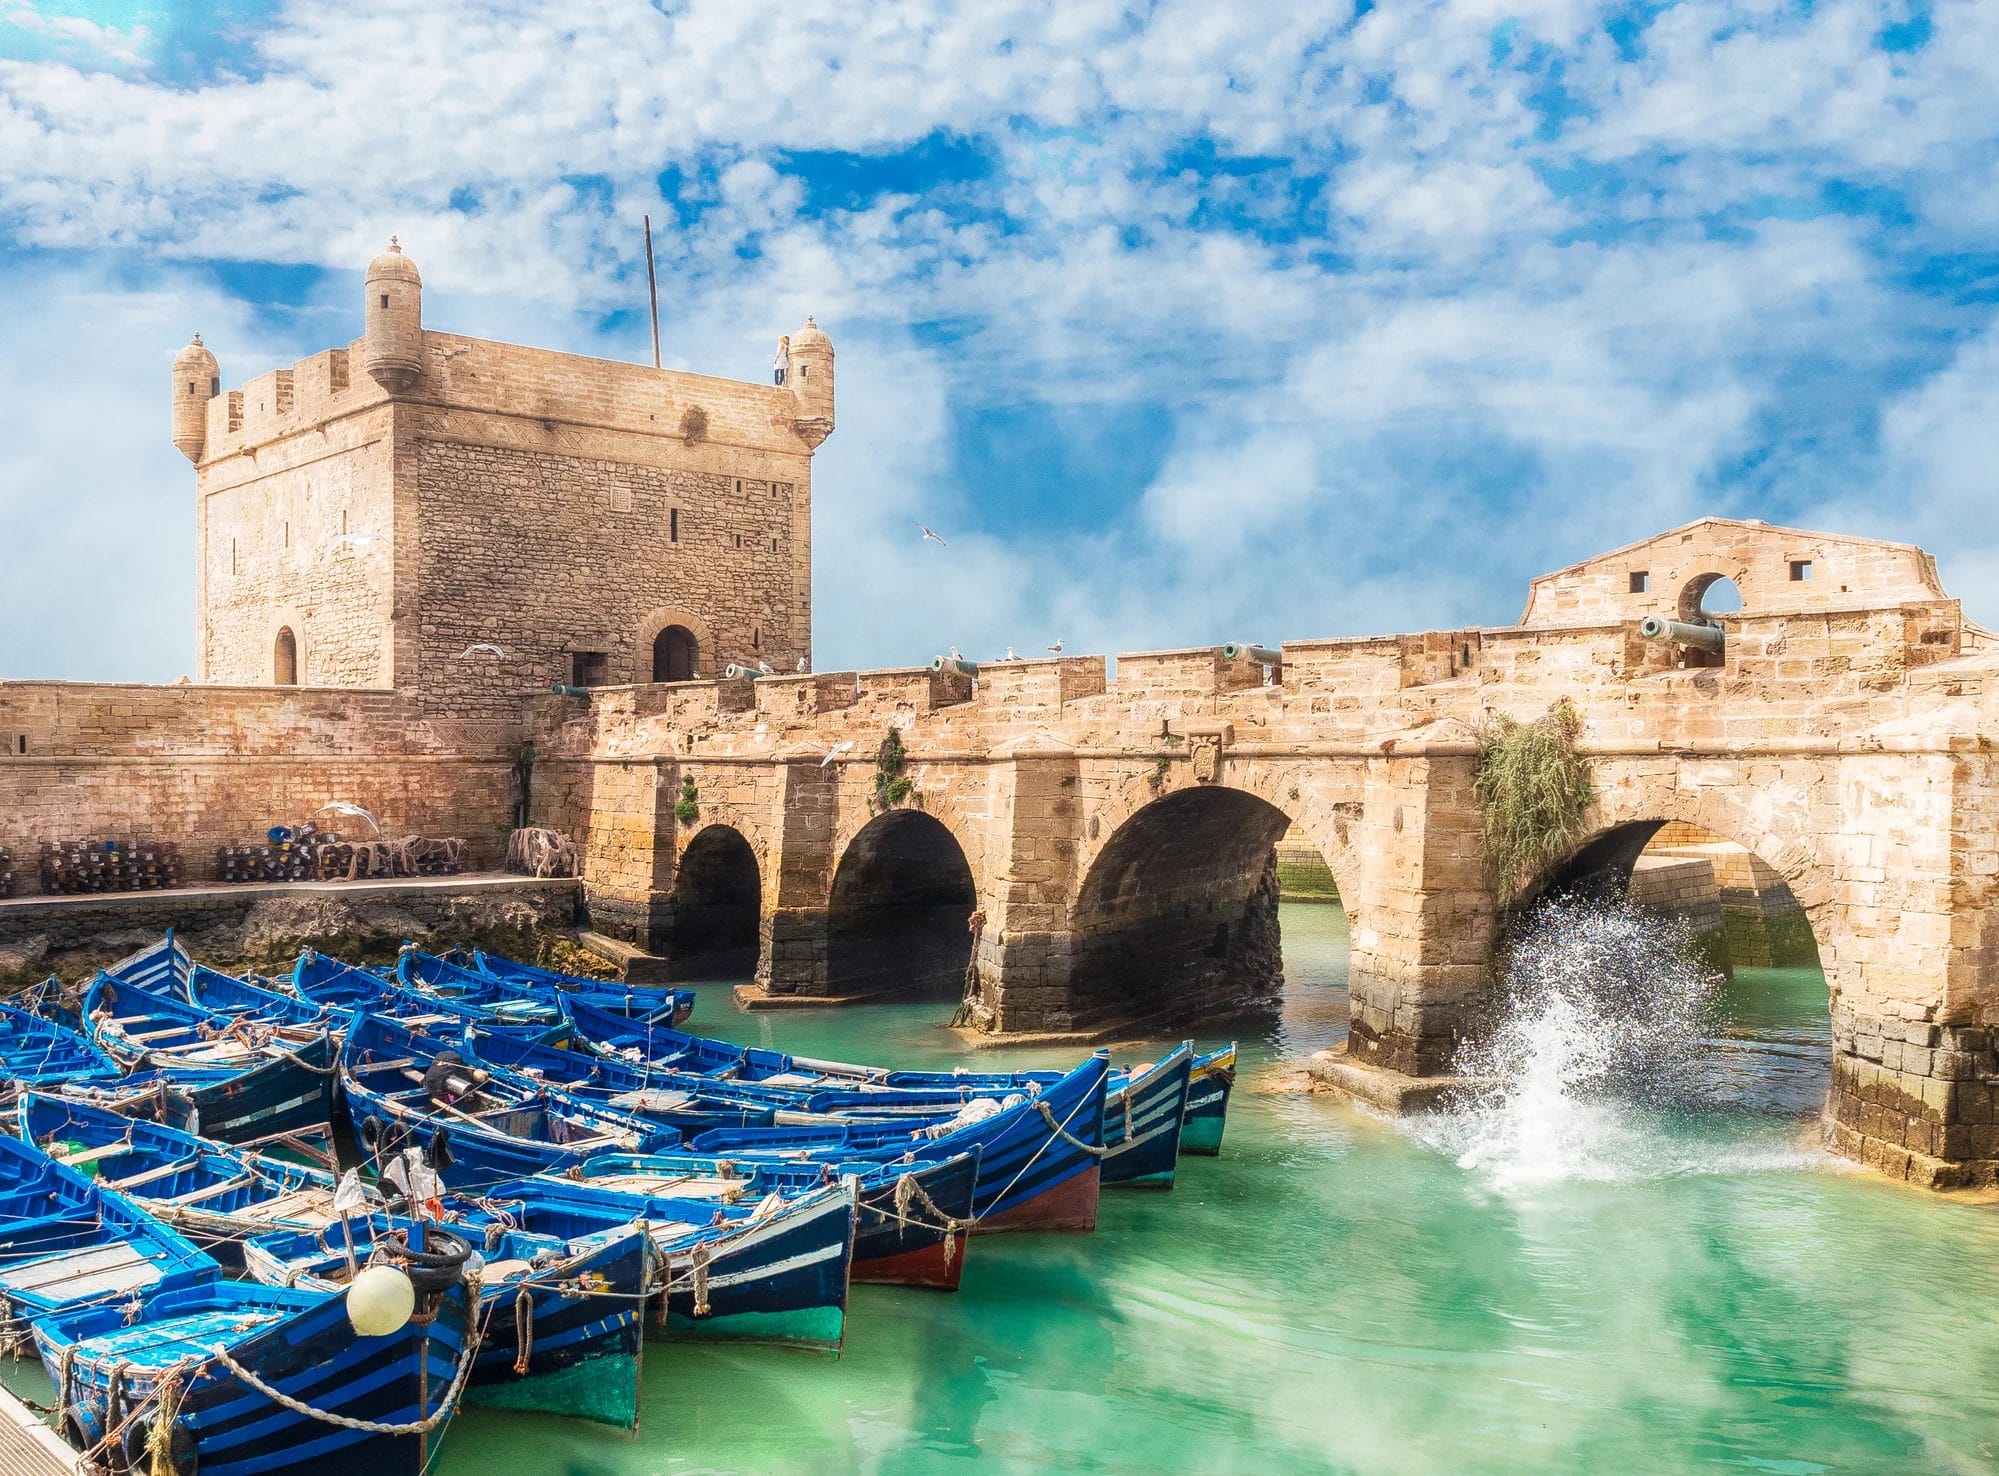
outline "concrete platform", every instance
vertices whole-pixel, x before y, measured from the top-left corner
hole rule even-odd
[[[0,1387],[0,1476],[74,1476],[82,1470],[81,1458],[23,1402],[9,1391]]]
[[[1474,1078],[1455,1076],[1419,1078],[1355,1061],[1342,1049],[1319,1051],[1307,1060],[1307,1072],[1316,1087],[1335,1092],[1394,1115],[1406,1115],[1439,1109],[1449,1094],[1477,1083]]]

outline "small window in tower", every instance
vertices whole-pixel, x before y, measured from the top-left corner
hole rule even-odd
[[[211,397],[220,393],[220,383],[219,376],[214,376],[211,380]]]
[[[771,551],[776,554],[779,550],[779,540],[773,536],[771,543]]]
[[[670,542],[679,542],[679,509],[670,509],[669,516],[669,534]]]
[[[800,364],[799,369],[799,378],[801,382],[809,377],[809,365]]]
[[[1790,578],[1791,582],[1803,582],[1811,580],[1813,576],[1813,563],[1808,560],[1794,560],[1789,563]]]
[[[581,687],[592,687],[605,685],[608,677],[608,653],[576,651],[572,653],[572,665],[573,685]]]
[[[735,492],[738,496],[742,495],[744,491],[744,483],[742,478],[735,478],[734,483]]]
[[[283,546],[288,549],[291,545],[289,523],[288,521],[283,524]]]
[[[753,628],[752,637],[752,646],[753,650],[760,650],[760,628]]]
[[[187,381],[186,392],[191,396],[195,391],[195,381]]]
[[[1629,592],[1635,594],[1646,593],[1649,587],[1649,571],[1631,571],[1629,575]]]
[[[348,516],[347,511],[344,507],[340,513],[340,534],[345,537],[348,532]]]
[[[742,534],[736,534],[734,538],[734,546],[739,549],[742,547]]]
[[[383,309],[387,309],[390,304],[390,299],[388,293],[382,293],[379,298],[379,306]]]
[[[239,570],[238,563],[238,543],[236,538],[232,537],[230,541],[230,572],[232,576],[238,574]]]
[[[16,751],[18,755],[27,755],[29,740],[26,734],[17,735],[16,744]]]

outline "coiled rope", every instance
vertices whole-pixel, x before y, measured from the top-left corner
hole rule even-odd
[[[915,1219],[911,1214],[912,1206],[919,1205],[935,1217],[935,1224],[944,1231],[944,1263],[947,1268],[955,1261],[957,1236],[969,1229],[972,1222],[957,1220],[944,1212],[921,1185],[914,1174],[905,1172],[896,1181],[893,1199],[897,1218],[904,1223],[929,1228],[931,1223]]]

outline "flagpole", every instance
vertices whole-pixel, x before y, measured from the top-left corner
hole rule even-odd
[[[659,332],[659,318],[655,267],[649,213],[644,216],[645,247],[651,315],[653,357],[655,369],[661,368]]]

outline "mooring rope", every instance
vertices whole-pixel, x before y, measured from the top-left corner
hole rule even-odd
[[[393,1436],[427,1434],[450,1417],[476,1359],[484,1331],[479,1313],[480,1279],[477,1272],[468,1273],[464,1281],[468,1302],[467,1325],[459,1365],[442,1401],[434,1413],[418,1421],[394,1423],[361,1419],[317,1408],[280,1391],[238,1362],[219,1344],[210,1350],[213,1357],[251,1389],[294,1413],[341,1428]]]
[[[933,1229],[932,1222],[914,1219],[909,1212],[916,1203],[936,1217],[934,1227],[944,1229],[944,1261],[947,1268],[955,1261],[957,1236],[969,1228],[972,1222],[958,1220],[944,1212],[921,1185],[913,1172],[906,1172],[898,1178],[894,1191],[895,1218],[905,1224]]]
[[[1058,1136],[1072,1146],[1098,1159],[1109,1156],[1115,1149],[1111,1147],[1090,1144],[1076,1137],[1068,1131],[1067,1122],[1075,1116],[1074,1110],[1062,1123],[1057,1123],[1053,1113],[1044,1100],[1037,1099],[1033,1105]]]

